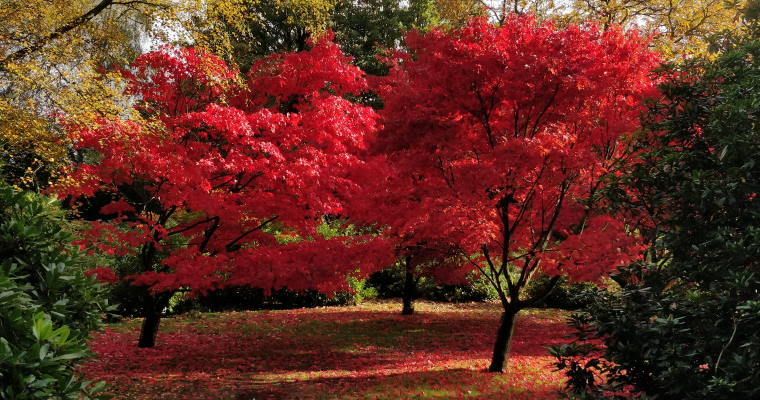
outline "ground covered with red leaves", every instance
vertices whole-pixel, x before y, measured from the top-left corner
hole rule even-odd
[[[119,399],[456,399],[555,399],[563,382],[561,374],[553,372],[552,361],[546,350],[547,346],[562,343],[570,330],[564,323],[567,314],[556,310],[524,310],[518,318],[507,374],[490,374],[483,371],[487,367],[498,321],[500,306],[496,304],[464,304],[418,303],[416,316],[401,316],[398,303],[372,302],[354,307],[331,307],[312,309],[190,314],[164,319],[155,349],[140,349],[135,346],[140,321],[131,320],[110,326],[96,335],[90,346],[97,356],[83,366],[82,373],[89,379],[106,381],[110,386],[109,392]]]

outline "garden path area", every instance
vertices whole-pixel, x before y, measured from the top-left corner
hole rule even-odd
[[[419,302],[414,316],[400,316],[398,303],[377,301],[351,307],[330,307],[307,309],[214,313],[195,313],[164,319],[155,349],[138,349],[135,345],[140,320],[129,320],[111,325],[96,335],[90,346],[97,356],[81,368],[88,379],[107,381],[116,399],[454,399],[554,399],[562,383],[562,375],[554,371],[546,346],[562,343],[570,330],[564,323],[567,313],[555,310],[525,310],[519,315],[507,373],[500,376],[483,372],[489,361],[500,309],[498,304],[455,304]]]

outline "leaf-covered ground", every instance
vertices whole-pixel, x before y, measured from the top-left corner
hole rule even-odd
[[[373,302],[354,307],[331,307],[312,309],[191,314],[164,319],[155,349],[138,349],[135,345],[140,321],[132,320],[110,326],[96,336],[90,345],[97,355],[81,371],[90,379],[107,381],[117,399],[455,399],[554,399],[562,381],[560,374],[552,371],[552,358],[546,353],[546,346],[560,343],[569,330],[564,324],[565,313],[554,310],[525,310],[518,317],[508,372],[502,375],[486,373],[500,308],[497,304],[448,304],[419,302],[416,316],[401,316],[397,302]]]

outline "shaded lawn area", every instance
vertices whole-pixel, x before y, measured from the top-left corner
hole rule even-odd
[[[90,343],[96,357],[83,366],[82,371],[88,379],[107,381],[116,399],[457,399],[556,399],[556,390],[562,386],[562,376],[553,370],[546,346],[560,344],[571,329],[564,324],[567,313],[556,310],[525,310],[519,314],[507,373],[502,375],[486,373],[500,313],[499,304],[456,304],[417,302],[415,316],[401,316],[399,302],[372,302],[353,307],[330,307],[311,309],[190,314],[164,319],[155,349],[139,349],[135,346],[140,320],[130,320],[109,326]]]

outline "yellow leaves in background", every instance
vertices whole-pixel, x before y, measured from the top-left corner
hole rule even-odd
[[[229,62],[234,62],[245,58],[240,52],[250,52],[252,48],[268,48],[279,49],[278,43],[263,43],[268,40],[276,41],[274,35],[285,34],[285,26],[297,26],[315,37],[323,33],[329,28],[331,14],[338,0],[203,0],[201,5],[185,13],[191,17],[182,19],[182,23],[193,45],[203,47]],[[273,35],[262,35],[262,31]]]
[[[708,54],[710,40],[713,35],[726,32],[739,33],[742,29],[742,10],[746,4],[746,0],[737,1],[717,0],[672,0],[666,4],[672,5],[673,12],[659,16],[662,34],[654,40],[658,48],[668,59],[681,58]]]
[[[747,0],[576,0],[571,15],[575,21],[590,19],[598,20],[605,27],[615,24],[628,28],[637,27],[645,32],[654,34],[654,45],[666,61],[708,55],[709,44],[715,35],[728,32],[736,34],[743,30],[742,19],[742,9],[746,6]]]
[[[5,99],[0,99],[0,158],[3,164],[15,163],[18,167],[18,179],[12,183],[27,187],[35,186],[36,182],[34,178],[38,169],[42,168],[47,164],[55,163],[66,158],[65,150],[63,146],[58,145],[59,138],[53,132],[48,129],[48,121],[44,118],[28,112],[23,108],[9,104]]]
[[[486,16],[486,9],[482,2],[478,0],[434,0],[438,15],[444,24],[455,27],[461,26],[470,18],[474,16]]]
[[[244,36],[248,29],[249,21],[258,17],[251,13],[249,5],[253,3],[257,3],[261,0],[206,0],[196,10],[192,10],[187,14],[191,17],[180,20],[189,39],[194,45],[206,48],[216,54],[230,54],[234,47],[234,40],[241,36]]]
[[[98,118],[121,114],[127,101],[121,94],[122,85],[117,73],[108,71],[133,59],[140,51],[141,33],[152,24],[159,11],[165,11],[171,2],[125,2],[121,4],[108,0],[3,0],[0,9],[0,121],[0,163],[5,173],[5,179],[14,184],[27,187],[43,185],[68,163],[67,147],[56,119],[65,115],[69,121],[88,123]]]
[[[336,4],[336,0],[275,0],[275,6],[284,9],[290,10],[287,22],[292,24],[298,22],[303,24],[309,28],[311,32],[317,36],[325,31],[330,21],[330,14]]]

